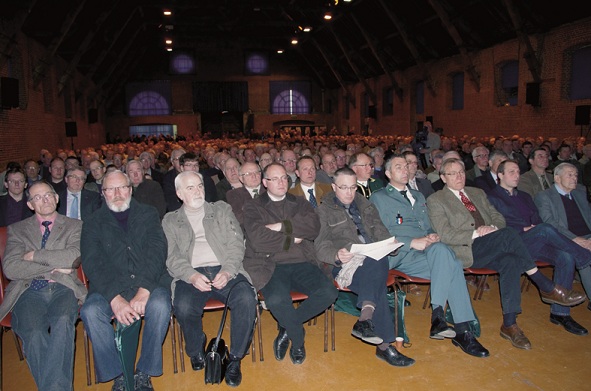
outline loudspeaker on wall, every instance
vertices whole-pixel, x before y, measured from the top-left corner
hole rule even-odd
[[[582,105],[580,106],[576,106],[575,117],[575,125],[589,125],[590,123],[591,107],[590,105]]]
[[[540,101],[540,83],[536,83],[535,82],[531,83],[527,83],[526,86],[526,104],[528,104],[537,107],[541,106]]]
[[[19,107],[19,80],[15,78],[1,77],[0,80],[0,107],[5,108],[14,108]]]
[[[90,108],[88,111],[88,123],[91,124],[98,122],[98,109],[94,108]]]
[[[77,123],[74,121],[67,121],[69,122],[65,122],[66,137],[77,137]]]

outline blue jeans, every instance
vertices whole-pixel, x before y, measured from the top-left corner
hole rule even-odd
[[[50,283],[39,291],[28,289],[22,293],[12,311],[12,327],[15,333],[21,338],[28,365],[39,390],[73,390],[73,368],[75,337],[75,325],[78,315],[78,302],[72,290],[58,283]]]
[[[455,323],[469,322],[475,319],[464,275],[462,264],[455,256],[454,252],[444,243],[435,243],[427,247],[424,251],[412,250],[403,258],[399,260],[395,257],[391,257],[393,269],[399,270],[407,275],[431,280],[431,300],[432,306],[440,306],[444,308],[448,301]]]
[[[351,291],[358,295],[357,307],[361,308],[363,302],[368,301],[375,304],[375,308],[372,319],[375,327],[375,333],[386,342],[393,342],[395,338],[393,317],[390,311],[387,295],[387,290],[386,283],[389,269],[388,258],[384,258],[377,260],[370,258],[366,258],[363,263],[355,272],[351,283],[348,287]],[[340,267],[335,267],[332,272],[335,277],[341,269]]]
[[[106,382],[122,374],[122,368],[115,344],[115,338],[112,320],[114,315],[109,302],[100,293],[91,293],[81,309],[80,314],[89,337],[92,341],[94,360],[97,376],[99,382]],[[145,310],[141,355],[135,369],[151,376],[162,376],[162,346],[169,325],[171,310],[171,301],[169,290],[159,286],[151,292]]]
[[[580,246],[559,232],[552,226],[546,223],[542,223],[531,229],[520,234],[532,258],[549,262],[554,265],[554,272],[553,281],[557,284],[567,289],[572,289],[575,268],[580,269],[587,267],[591,264],[591,251]],[[551,309],[551,313],[562,316],[570,314],[570,308],[552,303]]]
[[[203,310],[208,299],[213,298],[225,303],[230,289],[235,286],[229,299],[231,336],[230,355],[241,359],[247,351],[252,335],[256,313],[256,307],[257,301],[254,289],[243,275],[239,274],[235,278],[230,280],[225,287],[219,290],[213,287],[210,292],[201,292],[192,285],[180,280],[176,282],[174,298],[174,313],[183,331],[185,338],[185,351],[189,357],[196,356],[203,346],[202,322]],[[219,265],[215,267],[201,267],[194,270],[213,280],[221,268]],[[244,281],[237,285],[239,281]]]
[[[261,290],[267,307],[281,326],[285,328],[293,346],[298,349],[304,344],[303,323],[327,309],[336,300],[338,292],[332,281],[328,279],[318,267],[308,262],[277,265],[270,280]],[[308,299],[304,300],[298,307],[294,308],[290,292],[295,291],[308,295]]]

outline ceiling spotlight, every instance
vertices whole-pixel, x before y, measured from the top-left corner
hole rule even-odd
[[[172,14],[173,13],[169,10],[164,10],[163,13],[165,16],[171,16]]]
[[[170,47],[168,47],[165,49],[169,52],[171,52],[173,49]]]
[[[173,43],[174,42],[170,39],[166,39],[165,42],[168,46],[169,45]]]
[[[326,20],[331,20],[332,18],[332,14],[330,12],[326,12],[323,17]]]
[[[282,54],[284,51],[282,49],[278,49],[277,52],[278,54]]]
[[[303,31],[305,32],[309,32],[313,29],[311,27],[307,26],[303,28]]]
[[[294,39],[291,40],[291,44],[294,45],[298,44],[298,40],[294,38]]]

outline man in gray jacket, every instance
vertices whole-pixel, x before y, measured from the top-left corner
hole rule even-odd
[[[29,367],[39,390],[53,390],[60,391],[73,389],[73,368],[75,337],[75,323],[77,319],[79,305],[86,297],[86,288],[77,278],[75,269],[80,265],[80,239],[82,224],[79,220],[71,219],[57,213],[56,209],[59,198],[52,187],[45,181],[39,181],[30,186],[27,205],[35,211],[35,215],[9,226],[3,269],[10,282],[0,309],[0,320],[12,309],[12,326],[17,335],[21,338]]]
[[[174,279],[172,285],[174,312],[183,330],[186,341],[186,351],[190,358],[193,370],[203,369],[205,360],[204,353],[206,337],[202,330],[202,321],[203,309],[208,299],[212,298],[225,302],[229,296],[228,305],[231,310],[231,338],[230,359],[225,374],[225,381],[230,386],[238,386],[241,381],[240,361],[247,351],[254,324],[256,300],[255,292],[242,265],[245,250],[242,231],[230,206],[226,202],[206,203],[202,175],[193,171],[183,171],[175,179],[176,194],[183,202],[183,206],[178,210],[168,213],[163,220],[163,226],[168,242],[167,268]]]

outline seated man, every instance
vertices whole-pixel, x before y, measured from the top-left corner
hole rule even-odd
[[[82,167],[77,166],[68,170],[66,175],[65,180],[67,186],[65,190],[58,194],[60,199],[58,212],[68,217],[85,221],[101,206],[101,199],[98,193],[85,189],[84,186],[86,179],[86,174]]]
[[[227,158],[222,168],[223,170],[224,178],[216,184],[217,200],[227,201],[226,195],[228,191],[241,187],[243,187],[239,176],[240,164],[237,159],[231,158]]]
[[[141,163],[137,160],[130,160],[126,166],[126,171],[132,183],[132,197],[140,203],[152,206],[158,211],[158,215],[162,219],[166,212],[166,202],[162,188],[160,184],[154,180],[150,179],[146,179],[144,169]]]
[[[378,213],[368,200],[356,191],[356,175],[350,168],[341,168],[334,173],[333,193],[329,193],[317,210],[321,224],[320,233],[315,241],[315,245],[319,261],[326,263],[331,274],[336,277],[342,269],[342,265],[351,261],[354,255],[349,251],[352,244],[359,243],[371,243],[386,239],[391,236],[380,220]],[[395,339],[393,316],[390,311],[386,294],[386,281],[388,277],[388,257],[377,260],[366,258],[361,266],[356,269],[348,286],[344,286],[358,295],[357,307],[361,309],[361,314],[352,331],[352,335],[368,343],[377,345],[376,356],[394,366],[409,366],[414,364],[414,360],[403,355],[391,344]]]
[[[499,180],[499,186],[488,195],[491,204],[504,216],[508,226],[514,228],[520,235],[532,258],[549,262],[554,265],[554,282],[567,289],[572,288],[575,265],[579,270],[584,269],[580,274],[591,277],[591,251],[580,246],[560,233],[552,225],[542,222],[532,198],[525,192],[517,190],[520,178],[520,169],[516,160],[506,160],[498,166],[497,173]],[[587,335],[588,331],[571,317],[569,307],[552,304],[551,309],[550,322],[564,326],[567,331],[577,335]],[[583,283],[587,291],[591,291],[591,278],[586,278]]]
[[[2,264],[3,270],[10,283],[0,309],[0,320],[12,310],[12,328],[22,341],[28,365],[39,390],[73,390],[73,376],[75,337],[75,324],[77,320],[79,303],[83,301],[86,295],[86,288],[78,279],[75,270],[80,264],[80,234],[83,222],[57,214],[56,209],[59,198],[50,185],[43,180],[30,185],[27,204],[36,214],[9,227],[5,254]]]
[[[587,201],[584,186],[578,184],[578,177],[577,168],[569,163],[564,163],[557,166],[554,171],[554,184],[548,189],[537,194],[535,200],[542,221],[553,226],[562,234],[583,248],[591,251],[591,209]],[[579,273],[586,292],[590,295],[589,284],[590,279],[589,268],[580,268]],[[587,307],[591,311],[591,302]]]
[[[498,183],[497,169],[500,163],[508,159],[507,154],[501,150],[494,150],[489,156],[489,162],[490,170],[483,172],[481,176],[475,178],[474,182],[474,186],[480,188],[488,194],[495,189]]]
[[[531,165],[531,169],[521,175],[519,186],[519,190],[525,191],[527,193],[533,198],[540,192],[550,188],[554,183],[553,177],[546,170],[549,165],[549,155],[545,148],[538,147],[530,153],[529,161]]]
[[[585,295],[554,284],[538,270],[522,240],[514,229],[506,227],[505,219],[490,203],[481,189],[465,187],[465,174],[463,162],[457,159],[449,159],[442,165],[441,178],[446,184],[444,189],[432,195],[427,202],[429,217],[442,242],[450,246],[457,256],[464,263],[464,267],[487,268],[498,271],[503,315],[503,323],[500,329],[501,337],[510,340],[513,346],[522,349],[531,349],[531,343],[517,324],[516,319],[521,310],[520,276],[524,271],[538,287],[542,301],[551,304],[559,304],[571,307],[585,301]]]
[[[385,188],[373,194],[370,200],[375,205],[383,223],[392,235],[405,245],[400,248],[397,256],[390,259],[390,269],[395,269],[410,275],[431,280],[431,298],[432,310],[430,338],[436,339],[453,338],[452,343],[471,355],[478,357],[486,357],[490,354],[478,341],[470,330],[469,325],[475,318],[466,285],[462,266],[448,246],[440,242],[439,237],[433,230],[425,206],[426,202],[423,194],[407,187],[409,172],[408,163],[402,155],[395,155],[386,162],[385,172],[390,182]],[[444,310],[447,301],[450,306],[455,322],[455,330],[446,324]]]
[[[229,386],[239,386],[242,378],[240,363],[247,351],[254,324],[257,302],[255,293],[242,266],[244,247],[242,231],[229,205],[223,202],[205,203],[202,175],[190,170],[179,174],[175,179],[178,197],[183,201],[183,207],[166,215],[163,221],[163,226],[168,242],[168,254],[167,263],[168,271],[173,277],[174,312],[183,330],[186,343],[186,352],[191,359],[192,369],[197,370],[204,369],[206,337],[202,330],[203,308],[209,298],[214,298],[225,303],[230,291],[228,306],[231,311],[231,337],[230,360],[226,367],[225,380]]]
[[[126,326],[144,317],[141,355],[136,365],[135,390],[152,390],[151,376],[162,376],[162,345],[168,329],[171,309],[170,287],[171,278],[166,269],[167,243],[156,209],[132,199],[132,187],[129,176],[117,170],[104,175],[103,184],[104,204],[84,223],[81,240],[82,264],[90,282],[89,296],[81,309],[80,314],[92,343],[97,378],[100,383],[114,379],[113,390],[125,390],[123,368],[116,348],[112,317]]]
[[[383,188],[383,183],[380,179],[372,178],[371,175],[373,167],[373,161],[370,156],[362,152],[351,155],[351,157],[347,167],[351,168],[356,174],[358,187],[357,191],[367,199],[370,197],[373,192]]]
[[[227,202],[231,205],[233,212],[242,228],[244,228],[243,221],[243,206],[246,201],[257,197],[267,190],[261,185],[261,168],[255,163],[245,163],[240,167],[239,174],[240,181],[244,186],[228,191],[227,196]]]
[[[296,174],[299,180],[296,183],[294,187],[289,190],[290,193],[298,196],[302,196],[308,200],[315,209],[321,203],[324,196],[332,192],[330,185],[316,181],[316,169],[314,159],[308,156],[303,156],[296,162]]]
[[[24,219],[32,215],[31,210],[28,206],[27,198],[25,195],[25,189],[27,185],[24,172],[19,168],[14,168],[7,171],[4,182],[7,190],[7,194],[0,196],[0,227],[4,227]]]
[[[417,155],[412,151],[407,151],[402,154],[406,161],[409,167],[409,174],[408,185],[411,189],[416,190],[422,193],[426,200],[434,191],[431,183],[428,179],[424,178],[420,178],[416,177],[417,172],[419,163]]]
[[[284,360],[291,339],[290,358],[294,364],[301,364],[305,360],[304,331],[302,324],[326,309],[335,301],[338,293],[332,282],[320,270],[316,256],[313,241],[318,235],[320,223],[310,203],[303,198],[288,194],[288,176],[284,167],[277,163],[272,163],[263,169],[263,183],[268,190],[257,198],[246,201],[243,208],[244,214],[244,226],[246,234],[246,249],[244,267],[252,279],[254,287],[263,294],[266,305],[279,324],[279,333],[274,342],[274,352],[276,360]],[[290,291],[300,292],[308,296],[296,309],[293,305]]]

